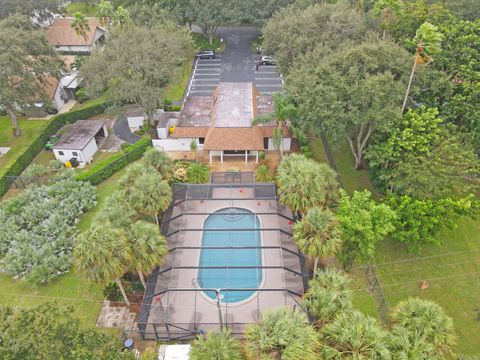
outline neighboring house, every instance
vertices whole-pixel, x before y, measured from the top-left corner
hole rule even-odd
[[[58,52],[66,54],[90,54],[93,49],[102,45],[106,41],[107,30],[100,26],[100,24],[98,20],[94,18],[87,18],[90,29],[87,33],[86,39],[82,36],[77,34],[71,25],[73,18],[67,18],[55,19],[51,25],[46,29],[46,37],[49,44],[55,48]]]
[[[104,121],[92,120],[78,120],[68,129],[66,133],[62,135],[58,142],[54,144],[53,151],[56,158],[64,164],[74,158],[79,162],[80,166],[82,166],[91,161],[94,155],[98,150],[104,139],[109,135]]]
[[[216,158],[223,162],[226,157],[235,156],[243,156],[246,162],[253,157],[258,163],[258,152],[265,150],[274,150],[272,138],[277,125],[276,120],[268,124],[252,125],[252,121],[258,116],[274,112],[272,95],[261,95],[253,84],[249,82],[221,82],[211,97],[200,96],[187,98],[177,120],[170,119],[163,124],[168,130],[166,139],[159,135],[159,139],[153,141],[154,146],[160,149],[168,151],[189,151],[191,140],[197,141],[198,150],[209,151],[210,163]],[[292,134],[288,128],[283,128],[283,151],[290,151]],[[173,132],[169,133],[172,126]]]

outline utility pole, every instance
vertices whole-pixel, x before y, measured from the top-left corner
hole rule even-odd
[[[216,296],[216,300],[218,312],[220,326],[220,330],[223,331],[223,324],[221,308],[221,299],[222,295],[220,293],[221,289],[217,289],[215,290]]]

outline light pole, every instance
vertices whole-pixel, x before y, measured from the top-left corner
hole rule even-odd
[[[218,312],[220,326],[220,330],[223,331],[223,324],[221,308],[221,300],[222,296],[220,293],[221,289],[216,289],[215,292],[216,296],[216,300]]]

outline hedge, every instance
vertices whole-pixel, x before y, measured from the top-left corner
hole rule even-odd
[[[12,178],[7,178],[10,176],[19,176],[28,166],[44,147],[50,136],[57,133],[60,128],[69,123],[72,123],[81,119],[86,119],[103,113],[107,106],[105,102],[101,102],[76,110],[54,116],[48,125],[30,145],[7,170],[0,178],[0,197],[6,193],[12,184]]]
[[[119,153],[116,154],[104,160],[97,163],[88,170],[77,175],[75,179],[89,182],[93,185],[97,185],[101,183],[112,176],[113,174],[122,169],[130,163],[139,159],[148,148],[152,146],[152,140],[147,138],[142,138],[142,139],[127,147]]]

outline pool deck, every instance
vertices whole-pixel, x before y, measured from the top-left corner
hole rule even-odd
[[[283,306],[298,306],[301,297],[289,293],[287,289],[299,295],[303,294],[304,288],[303,280],[301,276],[301,266],[299,258],[295,255],[298,251],[291,234],[292,228],[289,211],[274,199],[256,199],[253,188],[227,188],[217,187],[212,189],[209,199],[188,199],[174,206],[168,228],[168,242],[170,250],[179,247],[201,247],[204,222],[209,215],[219,210],[230,207],[243,208],[251,211],[259,217],[260,225],[261,243],[263,247],[271,246],[276,248],[262,249],[262,266],[275,268],[264,268],[260,288],[269,291],[258,291],[248,298],[237,303],[221,303],[222,319],[234,334],[242,332],[247,324],[259,321],[264,310]],[[147,321],[148,324],[156,324],[157,331],[167,325],[193,332],[200,330],[208,331],[219,328],[219,315],[216,303],[201,291],[194,291],[198,286],[198,267],[201,249],[197,248],[172,250],[166,257],[162,269],[174,266],[174,269],[149,278],[150,286],[154,286],[154,294],[170,289],[161,296],[154,297]],[[279,216],[278,212],[285,214],[287,218]],[[293,252],[283,251],[280,246]]]

